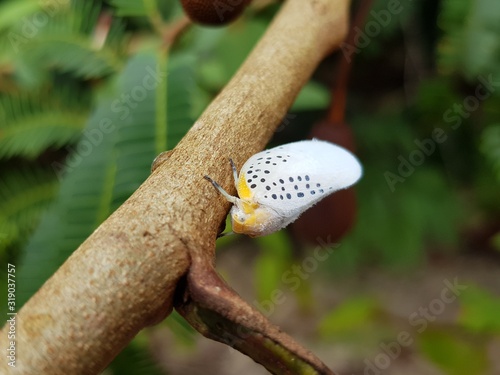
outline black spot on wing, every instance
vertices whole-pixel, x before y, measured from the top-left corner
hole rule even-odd
[[[316,181],[316,177],[310,174],[288,174],[285,166],[280,163],[293,162],[292,156],[284,152],[283,146],[278,148],[266,151],[256,159],[254,163],[247,168],[246,173],[249,177],[247,181],[251,189],[260,190],[269,194],[262,195],[263,199],[284,200],[291,200],[305,198],[305,202],[317,195],[333,190],[334,187],[324,186]],[[258,165],[263,165],[260,170]]]

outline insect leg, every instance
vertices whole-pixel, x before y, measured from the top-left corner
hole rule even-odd
[[[236,233],[232,231],[228,231],[230,232],[222,233],[217,235],[217,238],[221,238],[226,236],[235,234]]]

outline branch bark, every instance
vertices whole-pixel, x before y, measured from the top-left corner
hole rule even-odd
[[[191,264],[213,264],[216,237],[219,226],[228,212],[229,206],[202,177],[208,174],[226,188],[232,185],[232,176],[228,161],[230,156],[239,167],[250,156],[263,148],[299,92],[323,57],[339,45],[346,33],[348,0],[288,0],[256,47],[230,82],[195,123],[185,137],[134,194],[93,233],[25,305],[16,316],[16,341],[17,355],[16,368],[8,367],[5,360],[0,363],[0,373],[39,374],[96,374],[106,366],[140,330],[165,318],[172,310],[174,293],[180,279],[187,274]],[[0,333],[0,348],[8,348],[7,324]]]

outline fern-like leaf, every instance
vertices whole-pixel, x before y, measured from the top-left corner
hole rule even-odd
[[[29,0],[17,0],[15,1],[10,1],[4,2],[0,4],[0,31],[7,29],[13,26],[17,21],[34,13],[40,10],[42,6],[40,2]]]
[[[36,226],[42,213],[48,206],[56,194],[58,183],[53,172],[39,169],[24,169],[2,171],[2,175],[0,181],[0,254],[2,254],[10,245],[23,243]]]
[[[102,137],[95,147],[87,138],[83,137],[63,163],[53,162],[52,166],[62,180],[59,193],[53,204],[44,216],[25,249],[25,257],[19,270],[18,277],[21,286],[18,291],[18,302],[22,305],[64,261],[71,253],[95,228],[99,223],[109,215],[109,201],[114,179],[113,134],[104,134],[101,130]],[[99,131],[99,124],[102,119],[112,115],[110,109],[111,103],[109,99],[103,101],[90,118],[86,127],[88,134],[94,134],[95,130]],[[88,148],[83,148],[84,142]]]
[[[128,82],[126,85],[134,87],[139,93],[146,77],[157,85],[153,91],[144,90],[147,99],[133,103],[135,107],[133,112],[123,120],[123,124],[117,133],[116,146],[117,164],[118,172],[114,193],[113,209],[117,208],[124,200],[128,198],[149,175],[151,162],[157,154],[174,147],[189,128],[193,121],[192,112],[192,103],[196,88],[194,78],[194,59],[188,56],[172,56],[168,61],[159,54],[150,53],[137,56],[130,77],[136,77],[137,82]],[[130,110],[123,102],[119,108],[124,115]]]
[[[26,249],[26,256],[19,273],[20,284],[25,287],[17,293],[20,303],[24,302],[64,261],[94,229],[142,183],[149,173],[151,163],[157,153],[175,145],[192,123],[190,97],[194,92],[194,81],[191,73],[193,69],[186,66],[187,61],[194,63],[194,59],[173,57],[167,62],[160,53],[142,52],[133,57],[119,76],[113,96],[102,99],[87,125],[85,135],[64,163],[54,165],[57,171],[66,171],[61,183],[60,193],[54,205],[45,216]],[[86,141],[86,148],[81,147]]]
[[[33,93],[18,93],[0,97],[0,158],[19,155],[31,158],[35,157],[50,146],[60,147],[70,142],[76,141],[80,135],[88,115],[89,98],[80,92],[76,86],[66,85],[49,89],[43,89]]]
[[[31,69],[54,67],[62,71],[71,72],[81,77],[88,78],[102,77],[120,70],[123,65],[124,47],[126,41],[123,24],[120,19],[113,19],[110,15],[101,12],[100,3],[96,1],[73,1],[70,8],[59,7],[51,16],[44,12],[39,12],[44,19],[48,19],[46,24],[33,28],[32,35],[26,36],[25,25],[19,25],[9,32],[9,38],[13,50],[18,53],[15,57],[16,61],[28,62]],[[32,18],[36,19],[36,13]]]
[[[137,17],[144,16],[148,16],[157,12],[157,4],[156,0],[110,0],[111,5],[117,8],[117,14],[120,16],[133,16]]]
[[[154,20],[161,17],[164,20],[170,20],[181,15],[183,11],[179,1],[140,0],[109,0],[109,3],[116,8],[117,15],[121,17],[147,17],[151,20]]]

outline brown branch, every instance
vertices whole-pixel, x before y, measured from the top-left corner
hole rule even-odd
[[[171,312],[174,292],[182,276],[186,275],[191,264],[213,263],[217,229],[227,213],[228,205],[202,177],[207,174],[227,188],[231,185],[231,172],[227,162],[231,156],[239,167],[249,156],[263,148],[298,93],[322,58],[340,43],[346,34],[348,0],[288,0],[252,53],[228,85],[211,104],[169,156],[130,198],[95,231],[24,306],[18,314],[16,327],[17,367],[13,369],[7,366],[5,359],[0,364],[0,373],[45,374],[95,374],[102,370],[140,330],[163,319]],[[7,326],[0,332],[0,348],[8,348]]]
[[[354,56],[350,60],[344,56],[341,56],[336,75],[337,77],[337,81],[331,92],[332,102],[327,117],[328,121],[333,124],[343,124],[345,121],[345,113],[347,98],[347,88],[353,64]],[[357,10],[348,35],[345,41],[345,45],[353,46],[355,45],[356,27],[361,28],[365,22],[369,12],[372,7],[373,0],[362,0]]]
[[[163,45],[164,48],[170,48],[183,32],[185,32],[188,27],[192,24],[189,18],[185,16],[183,16],[170,25],[168,25],[162,33]]]
[[[210,264],[202,262],[193,261],[187,276],[187,286],[184,290],[184,294],[179,296],[176,300],[176,308],[188,322],[206,337],[225,343],[246,354],[274,374],[285,375],[319,374],[324,375],[335,375],[320,359],[297,343],[290,337],[268,321],[263,315],[244,301],[218,275]]]

